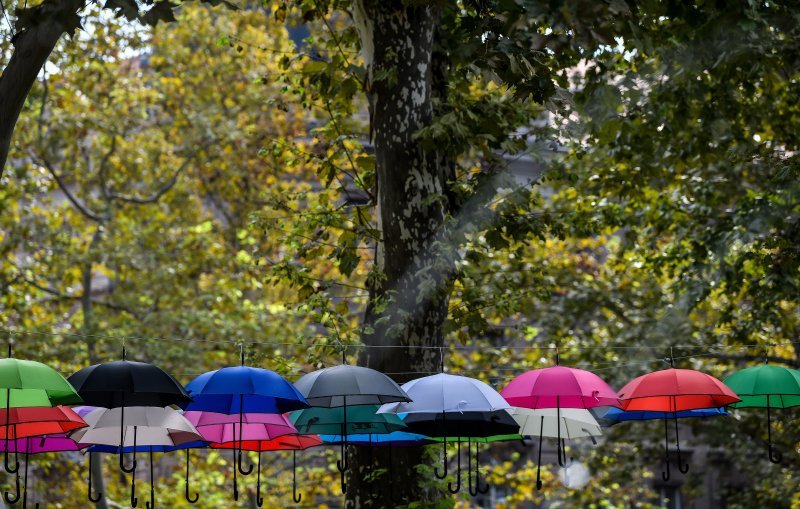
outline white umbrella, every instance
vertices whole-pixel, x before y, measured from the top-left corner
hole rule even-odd
[[[379,409],[377,413],[428,413],[437,414],[453,412],[491,412],[511,408],[500,394],[488,385],[479,380],[463,376],[447,374],[437,374],[409,381],[401,387],[408,394],[412,401],[386,404]]]
[[[177,411],[170,408],[154,407],[127,407],[124,414],[125,426],[123,433],[123,447],[144,446],[175,446],[196,441],[202,441],[203,437],[191,423]],[[80,444],[120,446],[120,430],[122,415],[122,408],[109,409],[97,408],[82,417],[89,426],[75,431],[69,437]]]
[[[131,505],[136,507],[135,485],[136,455],[137,449],[149,451],[150,463],[150,501],[146,504],[149,509],[155,509],[155,497],[153,485],[153,449],[175,447],[204,440],[195,427],[179,412],[170,408],[144,406],[146,407],[130,407],[124,408],[96,408],[82,417],[89,427],[79,429],[69,435],[77,444],[84,444],[113,447],[120,452],[129,451],[133,453],[133,464],[131,472]],[[120,444],[120,433],[122,433],[122,440]]]
[[[521,428],[520,434],[531,436],[540,435],[544,437],[572,439],[598,436],[602,435],[601,427],[589,410],[578,408],[554,408],[532,409],[515,407],[509,411]]]

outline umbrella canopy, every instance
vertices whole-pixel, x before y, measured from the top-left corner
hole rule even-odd
[[[169,405],[187,403],[192,401],[179,382],[163,370],[152,364],[123,360],[94,365],[82,369],[72,375],[67,379],[87,404],[98,407],[113,408],[126,406],[141,407],[145,406],[164,407]]]
[[[637,410],[667,412],[679,412],[685,410],[708,408],[715,408],[739,402],[740,398],[727,386],[713,376],[694,370],[671,368],[646,374],[635,379],[624,386],[619,392],[619,397],[622,403],[621,408],[627,411]]]
[[[177,445],[141,445],[137,443],[136,447],[130,446],[125,446],[121,451],[118,445],[103,445],[101,444],[89,446],[87,452],[109,453],[116,454],[122,453],[145,452],[163,453],[191,449],[198,449],[205,448],[209,446],[208,442],[202,441],[193,441],[184,443]],[[89,444],[78,444],[80,446],[85,447]]]
[[[362,446],[388,446],[392,447],[419,446],[429,444],[434,441],[430,438],[422,435],[401,431],[397,431],[387,434],[353,434],[343,437],[340,435],[319,435],[324,443],[338,444],[346,441],[352,444]]]
[[[3,416],[10,418],[10,424],[6,426],[0,426],[0,437],[11,440],[37,436],[56,434],[68,432],[86,427],[87,423],[78,414],[68,407],[59,406],[57,407],[37,407],[12,409]]]
[[[294,384],[311,406],[332,408],[350,405],[379,405],[396,402],[409,402],[410,398],[391,378],[373,369],[358,366],[346,365],[340,365],[319,370],[305,375]]]
[[[598,407],[590,410],[600,425],[604,427],[609,427],[622,422],[677,418],[702,418],[729,415],[724,407],[715,408],[699,409],[681,411],[674,414],[669,412],[641,411],[626,411],[613,407]]]
[[[198,410],[229,414],[248,413],[282,413],[310,407],[303,395],[288,381],[273,371],[247,366],[237,366],[224,368],[202,374],[190,382],[185,388],[194,400],[180,405],[186,410]]]
[[[514,435],[519,433],[520,427],[506,409],[492,412],[453,412],[424,414],[426,413],[410,413],[404,419],[408,432],[414,433],[431,437],[450,437],[475,438],[488,437],[496,435]]]
[[[724,380],[724,384],[740,397],[741,401],[730,405],[736,408],[788,408],[800,405],[800,371],[780,366],[765,364],[755,367],[747,368],[734,373]]]
[[[125,423],[122,432],[124,448],[137,446],[173,446],[204,440],[202,436],[191,423],[186,420],[180,413],[170,408],[154,407],[130,407],[125,410]],[[75,431],[68,436],[80,444],[120,446],[121,408],[98,408],[84,415],[88,427]]]
[[[79,451],[89,446],[77,444],[74,440],[68,438],[66,434],[57,434],[52,435],[23,438],[12,440],[0,440],[0,449],[20,453],[35,454],[55,452],[60,452]]]
[[[476,444],[488,444],[500,442],[523,440],[525,437],[520,434],[505,434],[503,435],[496,435],[485,437],[468,437],[467,440]],[[428,438],[433,442],[457,442],[462,443],[466,441],[463,437],[432,437]]]
[[[514,419],[520,425],[520,434],[525,435],[537,435],[545,437],[570,439],[601,436],[602,431],[597,421],[589,410],[572,408],[554,409],[541,409],[513,408],[510,412]]]
[[[257,452],[287,450],[302,450],[323,444],[323,440],[318,435],[304,435],[297,434],[293,435],[286,435],[270,440],[245,440],[240,443],[243,450]],[[211,443],[210,447],[216,449],[233,449],[237,447],[237,443],[232,442],[218,443]]]
[[[238,415],[201,411],[187,411],[182,413],[186,419],[199,429],[201,427],[225,424],[238,424],[240,421]],[[269,424],[277,426],[293,426],[287,416],[281,414],[269,413],[242,413],[242,424]]]
[[[598,406],[619,406],[619,399],[616,393],[598,376],[588,371],[562,366],[551,367],[529,371],[515,378],[502,390],[501,394],[511,406],[536,409],[543,408],[592,408]]]
[[[277,417],[276,422],[272,423],[250,423],[244,424],[240,427],[238,423],[206,425],[198,427],[198,432],[202,435],[204,440],[214,443],[223,443],[227,442],[236,443],[239,441],[256,440],[270,440],[284,435],[297,434],[297,430],[283,415],[277,414],[269,414]]]
[[[463,376],[442,373],[415,379],[404,384],[402,388],[412,401],[384,404],[377,413],[425,413],[448,412],[490,412],[509,408],[509,404],[490,386],[479,380]]]
[[[383,434],[403,429],[407,426],[399,417],[393,414],[377,414],[377,405],[362,405],[362,406],[330,408],[311,408],[291,413],[291,421],[300,433],[307,434],[342,434],[343,427],[346,435],[362,433]]]
[[[770,412],[771,408],[788,408],[800,405],[800,371],[780,366],[765,364],[760,366],[748,368],[737,372],[725,379],[724,383],[741,397],[741,401],[732,405],[736,408],[766,408],[766,424],[768,435],[768,449],[770,461],[778,465],[782,460],[782,454],[773,450]]]
[[[39,362],[9,358],[0,359],[0,405],[4,407],[31,407],[80,404],[82,402],[81,398],[63,376],[48,366]]]

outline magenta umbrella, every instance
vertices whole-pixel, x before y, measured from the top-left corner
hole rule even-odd
[[[230,415],[199,411],[184,412],[184,417],[197,428],[204,440],[214,443],[237,442],[247,440],[271,440],[278,437],[291,434],[298,434],[297,430],[285,416],[281,414],[242,413],[241,435],[237,437],[240,420],[239,415]]]
[[[28,464],[28,459],[29,455],[42,453],[76,451],[86,448],[89,444],[79,445],[65,434],[53,434],[55,435],[22,438],[11,440],[0,440],[0,448],[4,451],[19,453],[24,453],[25,458],[23,500],[22,506],[27,507]],[[18,499],[20,490],[20,477],[18,471],[15,478],[17,498],[5,497],[9,499],[9,503],[13,503]],[[39,508],[39,504],[37,502],[34,507]]]
[[[502,390],[501,394],[511,406],[533,409],[557,408],[557,421],[561,421],[560,408],[575,408],[586,409],[602,406],[610,406],[619,407],[621,403],[618,395],[608,384],[595,374],[588,371],[558,365],[558,357],[556,357],[556,366],[528,371],[515,378]],[[557,442],[559,467],[568,467],[564,441],[560,435],[561,426],[557,426],[558,430]],[[540,439],[538,468],[541,468],[541,449],[542,435]],[[537,469],[537,489],[541,489],[542,485]],[[542,425],[545,420],[542,415]]]

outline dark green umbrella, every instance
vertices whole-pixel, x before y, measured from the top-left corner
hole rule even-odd
[[[735,408],[766,408],[769,458],[771,462],[776,464],[781,462],[782,456],[779,452],[773,451],[771,438],[770,409],[775,408],[783,409],[800,405],[800,371],[780,366],[766,364],[749,368],[736,372],[725,379],[724,383],[734,391],[743,401],[730,405]]]
[[[357,434],[386,434],[406,428],[406,424],[395,414],[377,414],[378,405],[361,405],[357,406],[329,408],[316,407],[292,412],[290,419],[300,434],[350,435]],[[339,465],[342,493],[346,492],[345,474],[346,466]],[[342,459],[346,458],[347,438],[341,441],[341,451]]]

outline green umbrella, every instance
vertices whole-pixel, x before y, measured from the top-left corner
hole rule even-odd
[[[82,400],[64,377],[50,367],[38,362],[11,358],[11,349],[9,345],[9,358],[0,359],[0,404],[6,408],[6,419],[5,428],[8,435],[9,425],[10,408],[25,407],[51,407],[59,405],[81,404]],[[4,465],[7,472],[16,473],[19,467],[18,461],[15,467],[11,467],[8,460],[8,448],[4,449]]]
[[[290,418],[299,433],[304,434],[348,435],[355,434],[385,434],[400,430],[406,427],[405,423],[396,414],[376,414],[378,406],[372,405],[348,406],[345,413],[345,407],[326,408],[318,407],[300,410],[291,413]]]
[[[771,439],[770,408],[785,408],[800,406],[800,371],[780,366],[766,364],[749,368],[734,373],[723,381],[729,387],[740,397],[742,401],[731,405],[736,408],[766,408],[767,420],[769,460],[773,463],[781,463],[782,456],[778,451],[773,452]]]

